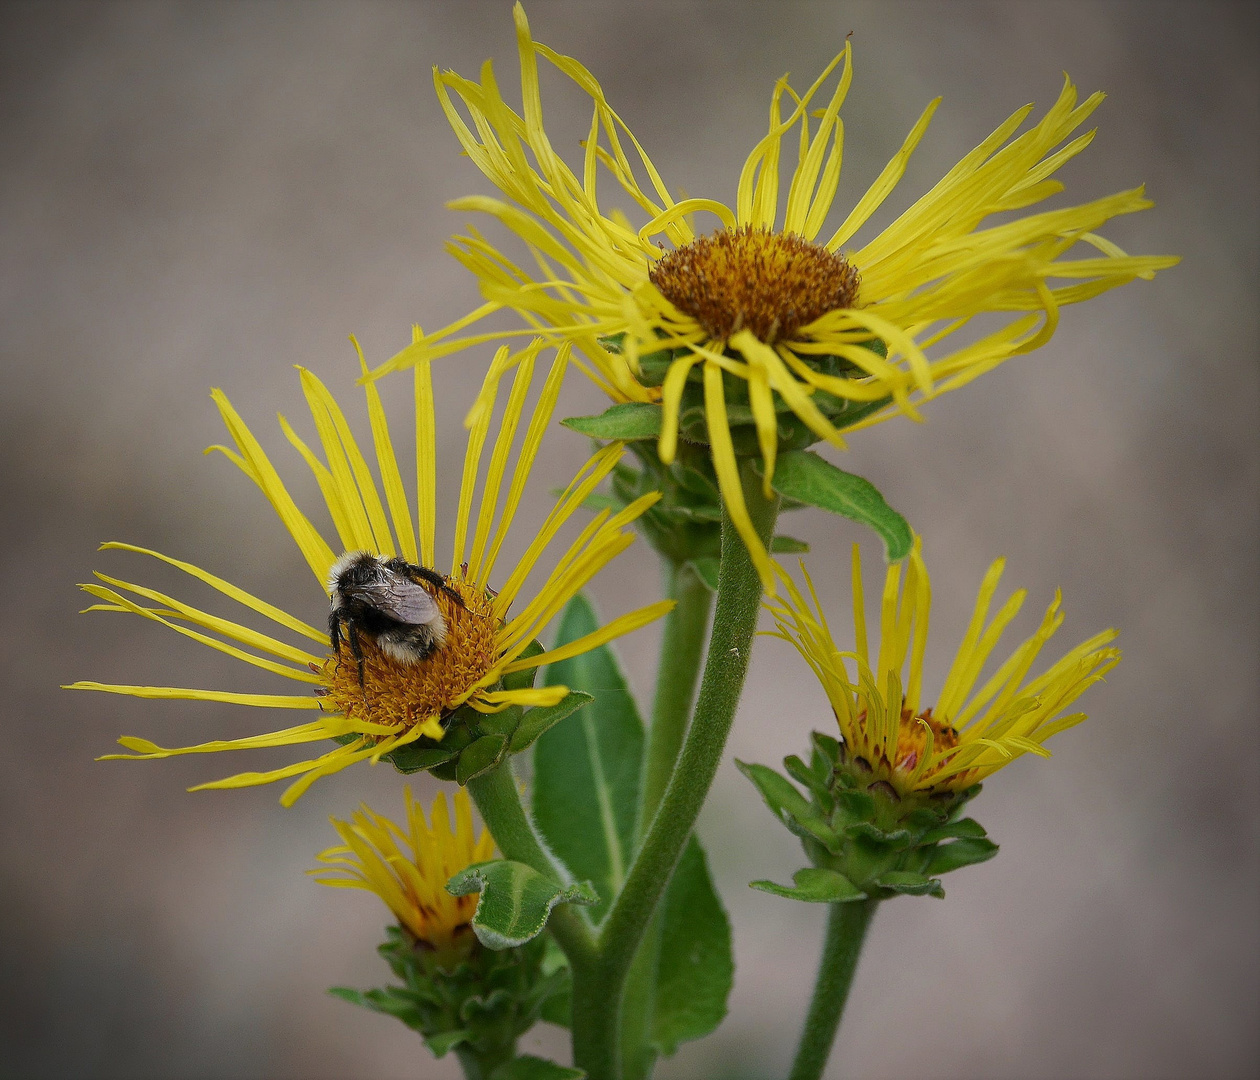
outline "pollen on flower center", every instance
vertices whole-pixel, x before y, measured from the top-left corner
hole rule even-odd
[[[360,638],[364,656],[364,679],[360,686],[358,668],[348,644],[343,643],[338,654],[327,657],[320,671],[327,689],[321,700],[324,707],[352,718],[401,730],[445,713],[465,698],[468,690],[491,669],[496,659],[496,634],[499,626],[489,594],[454,577],[447,583],[464,598],[463,608],[441,590],[432,591],[447,626],[444,644],[425,660],[414,664],[402,664],[382,652],[370,638]]]
[[[858,271],[842,257],[791,233],[778,233],[745,225],[733,231],[723,230],[701,237],[661,258],[648,274],[652,282],[675,307],[696,319],[715,340],[723,341],[745,328],[766,344],[794,336],[798,330],[826,312],[856,305],[860,281]]]

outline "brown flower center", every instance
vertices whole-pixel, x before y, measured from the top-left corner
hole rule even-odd
[[[327,691],[321,698],[325,708],[358,720],[404,729],[448,711],[463,694],[492,668],[497,655],[496,637],[499,621],[493,614],[492,597],[455,577],[448,584],[464,598],[463,608],[441,590],[431,590],[446,622],[445,643],[424,661],[404,665],[382,652],[370,638],[359,637],[364,656],[364,679],[360,686],[357,663],[344,642],[338,654],[327,657],[320,670]]]
[[[698,321],[714,340],[723,341],[745,328],[766,344],[794,337],[799,329],[829,311],[856,305],[860,281],[858,271],[842,257],[793,234],[771,232],[745,225],[733,231],[723,230],[701,237],[661,258],[648,274],[652,282],[675,307]]]

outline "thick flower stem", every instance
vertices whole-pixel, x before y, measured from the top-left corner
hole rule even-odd
[[[819,1080],[828,1059],[839,1025],[865,936],[878,901],[868,899],[854,902],[831,904],[824,946],[812,999],[789,1080]]]
[[[522,805],[519,789],[510,759],[497,768],[468,781],[468,790],[497,847],[504,857],[527,865],[555,881],[562,882],[565,877],[542,845]],[[595,953],[595,943],[588,921],[570,905],[562,904],[552,911],[548,925],[575,970],[593,960]]]
[[[698,816],[718,768],[743,687],[761,598],[761,586],[755,566],[731,522],[724,514],[718,594],[711,638],[695,713],[674,772],[622,889],[600,929],[598,957],[590,972],[575,971],[573,1027],[575,1065],[586,1070],[591,1080],[616,1080],[619,1076],[619,1045],[620,1009],[627,973]],[[778,513],[778,498],[765,499],[761,481],[746,461],[741,468],[744,495],[754,528],[767,545]]]
[[[651,724],[647,738],[637,834],[640,838],[644,836],[661,801],[681,751],[696,692],[713,595],[690,564],[666,563],[666,571],[669,597],[677,602],[665,620]]]

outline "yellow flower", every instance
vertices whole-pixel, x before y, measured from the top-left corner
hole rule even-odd
[[[453,830],[444,793],[437,793],[430,812],[431,827],[409,787],[405,790],[407,817],[405,830],[363,803],[350,822],[330,818],[345,846],[330,848],[317,857],[322,867],[307,871],[321,883],[332,887],[364,889],[375,893],[415,938],[436,950],[440,958],[455,959],[473,945],[471,925],[480,894],[453,897],[444,886],[452,876],[472,864],[493,858],[494,842],[485,828],[475,840],[470,799],[462,788],[455,792],[455,826]]]
[[[855,649],[844,653],[835,644],[807,572],[808,601],[790,577],[780,569],[786,594],[767,604],[779,627],[776,635],[794,644],[818,677],[832,706],[850,759],[859,758],[903,795],[913,791],[955,792],[966,789],[1025,752],[1050,757],[1043,744],[1049,737],[1086,719],[1084,712],[1062,715],[1065,709],[1120,661],[1120,650],[1107,647],[1118,635],[1111,629],[1098,634],[1076,647],[1034,679],[1027,676],[1040,651],[1063,622],[1058,593],[1036,632],[1019,646],[977,692],[976,683],[1002,632],[1021,608],[1026,592],[1019,589],[985,625],[1005,564],[998,558],[989,569],[978,594],[973,616],[934,705],[924,707],[922,678],[930,609],[930,582],[917,539],[902,585],[900,564],[887,569],[881,607],[879,652],[874,666],[870,663],[859,551],[854,546],[852,570]]]
[[[509,461],[542,341],[535,341],[519,355],[500,348],[482,389],[492,404],[503,372],[517,369],[474,514],[474,497],[493,410],[486,410],[468,435],[448,586],[463,601],[459,604],[439,588],[432,593],[447,624],[444,645],[420,663],[401,663],[363,638],[363,680],[347,647],[330,652],[329,634],[191,564],[124,543],[103,546],[147,554],[183,571],[290,634],[319,643],[317,652],[203,611],[147,587],[104,576],[82,588],[103,602],[88,609],[136,613],[256,667],[308,686],[307,692],[291,695],[78,682],[73,687],[151,698],[229,702],[257,707],[318,712],[315,721],[252,737],[169,749],[133,736],[119,739],[135,755],[106,755],[130,759],[304,744],[339,738],[343,744],[321,755],[266,772],[243,773],[194,788],[233,788],[298,776],[280,800],[290,806],[313,781],[363,759],[372,761],[419,738],[442,739],[444,717],[464,704],[482,712],[557,703],[567,693],[563,687],[503,688],[502,678],[583,653],[665,614],[672,602],[657,603],[624,615],[571,644],[535,656],[522,656],[544,627],[593,576],[634,540],[627,526],[660,496],[647,495],[615,515],[599,513],[566,550],[532,598],[522,598],[522,587],[565,522],[616,465],[624,448],[614,443],[592,456],[568,487],[519,561],[494,591],[492,576],[559,393],[570,350],[562,346],[549,372],[510,472]],[[418,521],[413,520],[382,404],[372,383],[366,386],[373,441],[385,499],[335,399],[314,374],[298,369],[325,458],[321,460],[281,416],[281,428],[315,475],[339,539],[331,547],[295,503],[257,440],[221,391],[212,392],[236,448],[217,447],[260,487],[296,542],[328,602],[330,572],[341,551],[401,557],[430,569],[435,565],[436,467],[434,404],[429,367],[421,363],[415,370]]]
[[[1152,206],[1139,187],[1087,203],[981,226],[993,214],[1024,210],[1064,188],[1052,175],[1091,142],[1092,130],[1065,142],[1102,101],[1100,93],[1077,105],[1077,90],[1067,81],[1055,105],[1028,131],[1015,135],[1033,106],[1020,108],[881,234],[853,251],[848,243],[895,188],[938,103],[930,103],[892,160],[833,232],[818,242],[837,190],[843,149],[841,110],[852,76],[849,44],[802,95],[780,78],[771,95],[769,128],[743,164],[733,208],[711,198],[674,199],[638,141],[609,105],[596,78],[578,62],[534,41],[519,3],[515,9],[524,105],[519,114],[506,104],[488,61],[478,82],[434,70],[437,94],[464,151],[507,199],[476,196],[452,201],[452,209],[489,213],[518,237],[538,267],[532,273],[473,230],[449,248],[478,278],[486,303],[465,317],[421,339],[379,368],[375,375],[515,332],[571,340],[584,358],[574,362],[617,402],[662,402],[661,460],[674,459],[681,406],[702,406],[717,477],[730,515],[753,555],[767,591],[774,592],[772,564],[755,534],[742,497],[730,424],[754,426],[768,493],[778,447],[778,418],[794,419],[799,434],[843,446],[838,428],[885,419],[893,408],[917,417],[915,403],[964,384],[1008,358],[1043,345],[1057,326],[1059,308],[1172,265],[1176,258],[1132,257],[1093,232],[1112,217]],[[539,57],[573,81],[595,105],[581,168],[576,172],[560,159],[544,129],[538,70]],[[621,210],[603,208],[596,184],[603,169],[646,219],[637,229]],[[932,348],[985,312],[1005,316],[1005,325],[947,351]],[[503,307],[516,311],[530,328],[459,337],[464,329]],[[796,161],[785,195],[779,190],[783,140],[798,141]],[[702,236],[693,222],[704,213],[716,219],[718,231]],[[1091,249],[1089,258],[1063,259],[1079,243]],[[829,99],[822,88],[840,67]]]

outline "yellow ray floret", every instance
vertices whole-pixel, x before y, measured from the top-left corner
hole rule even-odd
[[[89,610],[138,614],[237,660],[305,686],[303,694],[238,693],[225,690],[77,682],[73,687],[147,698],[184,699],[320,712],[317,721],[253,737],[168,748],[132,736],[119,740],[131,753],[108,758],[153,758],[339,740],[343,744],[319,756],[264,772],[246,772],[198,786],[202,788],[239,788],[294,777],[281,800],[291,805],[313,781],[360,760],[377,761],[383,755],[419,739],[442,740],[446,716],[464,704],[481,711],[555,704],[568,693],[565,687],[503,689],[501,678],[592,649],[665,613],[672,604],[663,601],[623,615],[600,630],[549,655],[522,656],[546,625],[605,566],[634,540],[629,525],[660,496],[650,493],[615,515],[599,514],[560,555],[537,593],[524,598],[521,591],[570,517],[617,463],[624,449],[619,443],[601,449],[583,466],[514,567],[499,579],[498,561],[555,407],[570,353],[568,344],[560,346],[532,409],[527,406],[542,341],[537,339],[517,354],[501,347],[482,388],[484,408],[468,437],[452,546],[454,555],[445,588],[431,593],[444,622],[444,644],[419,662],[404,663],[363,637],[361,668],[345,646],[331,651],[328,633],[191,564],[131,545],[104,545],[152,556],[194,578],[274,628],[274,635],[210,613],[145,586],[98,574],[99,581],[82,587],[98,601]],[[373,454],[363,453],[336,399],[313,373],[298,369],[319,444],[310,447],[282,416],[281,428],[314,475],[338,538],[329,544],[297,505],[256,438],[221,391],[213,394],[235,445],[217,447],[258,485],[294,539],[320,585],[319,602],[327,610],[330,571],[340,551],[402,557],[433,568],[436,518],[436,415],[428,365],[415,366],[418,514],[413,518],[382,403],[374,385],[366,385]],[[512,385],[497,431],[492,421],[499,382],[512,372]],[[295,635],[307,643],[300,646],[277,635]],[[488,466],[481,461],[490,441]]]
[[[522,80],[519,112],[505,101],[488,61],[478,81],[434,70],[438,99],[464,152],[505,196],[458,198],[451,208],[488,215],[509,231],[534,265],[521,265],[473,228],[448,248],[478,279],[486,303],[467,316],[415,341],[372,374],[424,363],[480,342],[537,333],[575,345],[575,363],[617,402],[663,402],[665,420],[658,451],[666,463],[675,455],[681,399],[691,386],[693,403],[704,402],[708,437],[723,497],[770,593],[775,589],[774,571],[741,500],[732,439],[724,432],[733,415],[712,408],[718,370],[748,383],[739,422],[756,426],[767,490],[773,476],[778,436],[775,414],[790,410],[818,438],[843,446],[838,428],[858,426],[819,406],[820,394],[874,407],[863,423],[875,423],[898,411],[917,418],[916,402],[939,395],[1050,339],[1062,308],[1176,263],[1171,257],[1130,256],[1095,232],[1111,218],[1150,207],[1140,188],[992,226],[992,215],[1026,210],[1064,189],[1054,173],[1089,144],[1094,133],[1075,134],[1104,98],[1096,93],[1082,102],[1068,79],[1048,113],[1021,134],[1032,105],[1016,111],[880,234],[856,249],[850,242],[896,187],[938,104],[931,101],[887,166],[828,236],[821,231],[834,208],[844,146],[842,107],[854,74],[849,43],[802,94],[780,78],[772,91],[767,134],[751,149],[740,174],[733,208],[711,198],[674,199],[643,147],[611,107],[590,70],[534,40],[520,4],[514,11]],[[582,161],[574,169],[557,154],[544,125],[538,70],[540,59],[575,84],[593,105]],[[524,320],[520,329],[465,334],[486,315],[507,308]],[[977,342],[964,332],[975,315],[1006,316],[1006,325]],[[653,354],[668,357],[668,374],[648,379],[639,359]],[[787,189],[779,190],[784,140],[797,151]],[[642,219],[638,226],[609,203],[608,180],[616,200],[630,199]]]
[[[1051,736],[1086,719],[1084,713],[1064,714],[1068,706],[1119,662],[1120,651],[1109,646],[1118,634],[1109,629],[1078,645],[1035,678],[1028,677],[1037,656],[1064,620],[1057,593],[1035,633],[1020,645],[978,689],[976,685],[1002,634],[1021,607],[1026,594],[1020,589],[989,619],[1005,560],[994,561],[982,583],[971,620],[934,705],[925,699],[922,684],[930,605],[930,582],[917,539],[903,581],[901,564],[887,569],[880,606],[878,654],[871,660],[859,551],[854,546],[852,571],[854,648],[843,652],[836,644],[807,572],[802,568],[808,599],[790,576],[780,570],[784,592],[766,604],[777,622],[777,636],[792,643],[813,670],[828,697],[850,756],[860,757],[899,791],[959,791],[976,783],[1023,753],[1050,756],[1043,745]]]
[[[454,797],[455,820],[453,826],[444,793],[436,794],[428,820],[408,786],[405,790],[407,816],[404,828],[363,804],[350,821],[330,819],[345,846],[330,848],[317,856],[321,866],[307,872],[327,886],[360,889],[375,893],[416,940],[436,950],[440,959],[452,959],[473,945],[470,923],[475,913],[479,894],[454,897],[444,888],[448,879],[468,866],[494,857],[494,842],[485,828],[475,839],[471,803],[465,790],[457,790]]]

